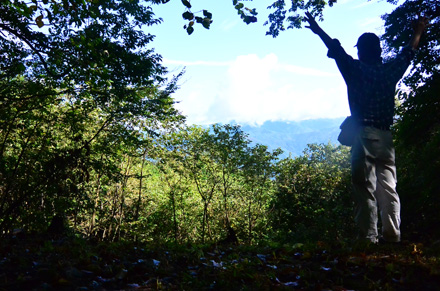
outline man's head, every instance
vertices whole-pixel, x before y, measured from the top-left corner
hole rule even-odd
[[[381,61],[381,52],[382,52],[380,44],[380,40],[378,36],[373,33],[365,33],[360,36],[356,45],[358,52],[358,56],[361,61],[368,63],[373,63]]]

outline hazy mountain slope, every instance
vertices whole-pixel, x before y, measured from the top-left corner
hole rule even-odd
[[[340,131],[339,127],[344,118],[331,119],[320,119],[308,120],[297,122],[268,121],[260,126],[243,125],[242,130],[249,134],[249,139],[256,143],[266,145],[271,149],[281,148],[285,152],[283,156],[288,156],[290,152],[294,156],[301,155],[307,144],[316,143],[322,143],[326,144],[330,142],[334,144],[338,144],[337,137]]]

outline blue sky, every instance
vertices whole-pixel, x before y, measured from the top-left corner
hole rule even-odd
[[[163,63],[173,74],[185,68],[186,72],[180,82],[180,88],[173,97],[179,102],[176,106],[186,117],[189,124],[205,125],[220,122],[259,125],[269,120],[276,121],[296,121],[321,118],[335,118],[349,115],[345,84],[333,60],[326,57],[327,51],[321,40],[308,29],[290,29],[283,32],[276,38],[264,35],[269,27],[263,25],[270,11],[265,8],[274,1],[266,0],[243,1],[250,8],[258,8],[258,23],[247,25],[242,22],[232,4],[232,0],[192,0],[192,13],[205,9],[213,13],[213,22],[209,30],[197,25],[193,34],[189,36],[183,28],[185,22],[181,15],[185,10],[180,0],[171,0],[168,4],[152,7],[155,15],[164,19],[163,23],[149,28],[149,32],[157,36],[152,44],[156,52],[163,56]],[[391,11],[397,7],[384,1],[338,0],[337,4],[325,11],[323,22],[319,22],[322,28],[333,38],[338,38],[349,55],[356,57],[355,45],[358,37],[365,32],[373,32],[379,35],[383,33],[383,23],[380,16]]]

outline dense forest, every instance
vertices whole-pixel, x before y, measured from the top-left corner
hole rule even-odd
[[[240,126],[215,124],[208,128],[185,125],[185,119],[172,105],[180,74],[170,77],[155,49],[147,27],[161,23],[154,13],[154,5],[164,5],[167,1],[108,1],[63,0],[1,1],[0,5],[0,233],[5,239],[26,234],[70,235],[97,243],[110,242],[167,244],[235,244],[253,246],[275,243],[339,243],[345,246],[354,235],[351,198],[349,148],[330,144],[310,144],[299,157],[280,158],[281,150],[270,151],[265,145],[253,144]],[[438,1],[407,0],[383,18],[386,31],[382,38],[388,55],[394,55],[410,38],[412,21],[421,13],[431,19],[415,57],[411,71],[403,81],[405,88],[396,93],[397,113],[394,128],[399,181],[398,189],[402,202],[403,237],[408,240],[424,238],[429,241],[438,238],[440,181],[437,176],[440,171],[440,70],[440,10]],[[270,18],[270,34],[276,36],[288,21],[291,28],[301,26],[301,17],[287,14],[308,9],[318,16],[327,5],[325,1],[292,1],[292,9],[277,1],[271,6],[275,11]],[[181,1],[187,8],[184,17],[189,23],[185,30],[209,28],[212,14],[204,9],[200,16],[192,14],[189,1]],[[256,11],[234,2],[240,18],[248,24],[256,21]],[[337,10],[337,1],[329,1],[333,8]]]

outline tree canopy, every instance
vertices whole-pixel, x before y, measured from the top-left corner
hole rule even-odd
[[[165,77],[166,70],[161,64],[161,58],[150,45],[154,37],[143,31],[143,27],[159,23],[150,8],[139,1],[0,1],[0,78],[1,160],[0,167],[1,193],[0,214],[2,227],[8,227],[19,214],[24,206],[32,208],[34,203],[40,203],[43,213],[61,212],[69,206],[72,197],[81,198],[94,171],[117,174],[114,168],[120,152],[135,149],[141,144],[145,133],[152,133],[152,123],[180,118],[173,106],[171,94],[176,88],[177,76],[168,82]]]
[[[0,2],[0,230],[4,235],[18,227],[38,231],[45,230],[54,218],[66,219],[71,227],[82,234],[102,240],[117,240],[124,237],[135,240],[192,241],[219,241],[232,236],[232,228],[239,240],[254,243],[269,237],[284,239],[301,236],[305,240],[322,236],[329,239],[345,237],[352,226],[347,220],[349,204],[348,153],[346,149],[330,145],[310,145],[301,157],[278,160],[279,150],[271,151],[264,145],[253,144],[238,125],[215,125],[209,128],[187,127],[183,124],[184,119],[173,106],[172,94],[182,73],[170,77],[152,43],[154,36],[148,33],[148,26],[162,22],[153,12],[153,4],[163,5],[168,1],[105,0],[23,1],[4,1]],[[408,89],[399,91],[395,133],[400,174],[399,185],[406,219],[426,227],[440,221],[436,211],[437,194],[440,187],[435,175],[440,170],[438,153],[440,131],[438,91],[439,85],[439,10],[437,1],[407,0],[384,18],[386,31],[382,37],[388,54],[392,55],[408,41],[413,19],[421,12],[432,20],[422,40],[411,70],[403,81]],[[276,1],[267,8],[273,11],[267,21],[269,35],[276,36],[283,30],[302,26],[301,12],[307,10],[319,18],[327,7],[337,8],[336,1]],[[183,0],[184,17],[188,22],[185,29],[190,34],[196,24],[209,29],[215,11],[195,9],[190,1]],[[253,2],[232,1],[232,8],[248,24],[257,21],[257,11],[249,6]],[[331,210],[334,215],[321,216]],[[317,223],[322,227],[312,230]]]
[[[440,55],[440,7],[438,1],[428,1],[412,0],[406,1],[391,13],[384,16],[386,30],[383,38],[389,53],[395,53],[400,47],[406,43],[412,30],[411,25],[413,20],[420,15],[430,18],[430,24],[422,38],[414,59],[413,65],[403,81],[404,86],[397,94],[398,107],[396,119],[395,133],[399,180],[398,187],[399,192],[402,197],[404,218],[414,228],[424,229],[429,233],[437,232],[431,227],[440,221],[436,208],[439,202],[437,194],[440,188],[439,180],[434,176],[440,169],[440,157],[438,153],[440,146],[440,120],[438,114],[440,107],[439,95],[440,77],[439,65]]]

